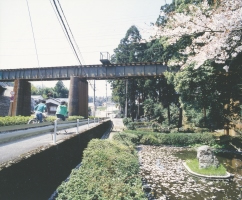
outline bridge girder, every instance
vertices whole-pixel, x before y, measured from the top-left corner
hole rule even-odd
[[[157,77],[162,76],[165,71],[167,71],[167,67],[161,63],[129,63],[125,64],[121,64],[99,65],[86,65],[51,67],[31,68],[9,69],[0,69],[0,82],[7,81],[13,81],[17,79],[25,79],[29,81],[52,80],[69,80],[73,76],[90,80],[112,79],[129,78],[134,77],[138,78],[149,77]]]

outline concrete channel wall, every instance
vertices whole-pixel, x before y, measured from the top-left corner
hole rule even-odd
[[[52,146],[42,151],[40,151],[8,167],[1,169],[0,174],[0,199],[6,200],[8,199],[15,200],[41,199],[39,200],[47,199],[51,196],[58,186],[68,177],[72,170],[80,163],[82,159],[83,151],[87,146],[88,142],[92,139],[97,138],[101,138],[104,133],[112,126],[112,121],[107,121],[93,128],[79,134],[75,135],[67,140]]]

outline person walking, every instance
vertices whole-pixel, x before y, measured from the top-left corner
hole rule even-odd
[[[41,100],[41,103],[40,103],[34,107],[35,114],[38,121],[41,123],[43,122],[43,113],[47,111],[46,104],[45,106],[46,101],[45,100]]]
[[[66,102],[65,101],[61,101],[59,106],[57,107],[56,114],[57,118],[59,118],[63,120],[64,121],[65,121],[65,117],[66,119],[68,113],[67,110]]]

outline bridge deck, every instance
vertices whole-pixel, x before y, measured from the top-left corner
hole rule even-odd
[[[26,79],[31,81],[42,80],[69,80],[71,76],[77,76],[81,78],[96,80],[103,79],[113,79],[133,77],[157,77],[162,76],[165,71],[167,70],[167,66],[165,66],[161,63],[129,63],[125,64],[121,64],[99,65],[86,65],[66,66],[52,67],[30,68],[8,69],[0,69],[0,81],[13,81],[16,79]]]

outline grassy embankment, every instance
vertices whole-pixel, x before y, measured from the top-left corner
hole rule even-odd
[[[199,167],[199,163],[197,159],[192,159],[194,160],[187,160],[186,163],[189,168],[194,172],[198,173],[199,174],[213,176],[222,176],[226,175],[226,168],[222,165],[220,164],[218,168],[212,166],[207,168],[200,169]]]

